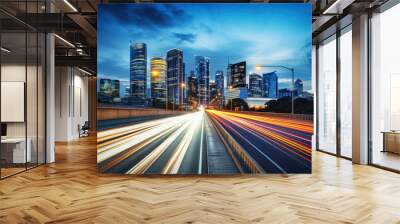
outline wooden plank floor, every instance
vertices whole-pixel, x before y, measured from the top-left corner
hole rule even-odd
[[[400,223],[400,175],[368,166],[353,165],[348,161],[321,153],[315,152],[313,156],[313,175],[293,175],[287,176],[278,175],[235,177],[142,177],[107,175],[98,175],[96,168],[96,150],[94,138],[78,142],[57,145],[57,163],[40,167],[10,178],[0,181],[0,223],[179,223],[386,223]]]

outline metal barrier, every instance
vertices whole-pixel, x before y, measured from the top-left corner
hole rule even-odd
[[[188,112],[182,111],[172,111],[170,110],[166,111],[165,109],[149,108],[127,108],[105,107],[98,107],[97,110],[97,119],[100,120],[106,120],[117,119],[128,118],[144,116],[155,115],[175,115],[173,114],[179,115],[187,113]]]
[[[243,168],[242,167],[245,166],[247,171],[254,174],[259,173],[265,173],[264,169],[245,151],[242,147],[218,122],[214,120],[212,116],[210,116],[211,118],[212,123],[213,123],[216,130],[223,142],[227,147],[231,155],[234,159],[235,160],[240,162],[241,167],[237,167],[243,172]]]

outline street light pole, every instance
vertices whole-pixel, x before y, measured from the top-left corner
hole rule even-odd
[[[185,83],[181,83],[182,89],[182,102],[185,108],[186,113],[187,111],[187,103],[183,102],[185,101],[185,87],[186,87]]]
[[[230,99],[231,111],[234,110],[232,108],[232,104],[233,98]],[[232,95],[231,91],[233,87],[231,86],[229,86],[230,92],[231,97]]]
[[[292,106],[291,111],[293,115],[294,113],[294,93],[295,89],[294,82],[294,69],[292,68],[290,69],[292,73],[292,85],[291,98],[292,104],[291,104]]]
[[[294,68],[292,68],[280,65],[257,65],[256,68],[257,69],[264,67],[265,68],[282,68],[291,71],[292,75],[292,83],[291,100],[291,114],[294,114],[294,88],[295,90],[294,81]]]
[[[165,95],[166,99],[166,111],[168,111],[168,84],[166,84],[166,90],[165,94],[166,96]]]

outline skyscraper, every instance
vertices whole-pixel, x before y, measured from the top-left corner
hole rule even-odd
[[[231,79],[231,65],[233,64],[228,64],[227,68],[226,79],[226,88],[228,88],[232,86]]]
[[[230,65],[231,75],[230,80],[232,88],[245,87],[246,87],[246,61],[243,61],[238,63]]]
[[[178,49],[172,49],[167,52],[167,59],[166,57],[167,65],[167,97],[169,103],[179,104],[183,105],[184,96],[183,92],[185,87],[184,66],[183,59],[183,52]]]
[[[295,86],[294,92],[295,96],[299,96],[303,94],[303,81],[299,79],[297,79],[294,84]]]
[[[278,78],[276,72],[274,71],[275,72],[267,73],[263,74],[263,86],[262,90],[263,92],[263,96],[269,98],[277,98],[278,96]]]
[[[153,101],[165,102],[166,100],[166,70],[167,66],[166,62],[163,58],[157,57],[155,57],[150,60],[151,72],[151,97]]]
[[[196,76],[195,75],[194,71],[191,71],[189,77],[188,76],[187,87],[187,94],[188,102],[193,105],[197,105],[198,99],[198,80]]]
[[[218,70],[215,75],[215,81],[217,90],[217,94],[218,93],[222,95],[224,91],[224,78],[223,71]]]
[[[253,73],[249,75],[249,93],[248,93],[250,97],[261,97],[262,95],[262,79],[261,75],[254,73]]]
[[[198,88],[199,104],[202,105],[206,105],[209,103],[210,97],[209,87],[210,67],[210,62],[209,58],[201,56],[196,56],[195,59],[195,72],[198,79]]]
[[[142,99],[146,99],[147,66],[147,48],[145,43],[132,43],[130,47],[130,76],[131,96]]]
[[[215,81],[210,81],[209,87],[210,91],[210,101],[213,100],[218,100],[216,99],[218,92],[217,85],[216,85]]]

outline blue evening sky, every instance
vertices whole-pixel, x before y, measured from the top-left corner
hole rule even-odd
[[[186,3],[176,4],[131,4],[100,4],[98,18],[98,76],[121,80],[123,85],[127,85],[129,78],[129,43],[143,42],[147,44],[148,56],[148,64],[151,57],[165,57],[167,49],[178,48],[183,50],[186,73],[194,69],[194,55],[210,57],[211,80],[214,80],[216,70],[222,70],[226,75],[226,69],[228,62],[233,63],[247,61],[247,73],[254,72],[259,74],[276,70],[279,78],[279,88],[290,87],[291,77],[289,72],[278,69],[264,69],[256,71],[255,66],[259,64],[266,65],[282,65],[295,68],[295,77],[304,80],[304,90],[311,90],[311,4],[265,4],[261,3],[239,4]]]

